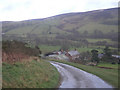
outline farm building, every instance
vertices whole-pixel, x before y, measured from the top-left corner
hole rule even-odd
[[[53,52],[46,54],[46,55],[50,58],[61,60],[74,60],[78,58],[79,58],[80,54],[77,50],[67,51],[66,51],[61,50],[57,52]]]
[[[75,51],[70,51],[66,52],[66,56],[70,57],[69,58],[69,59],[74,60],[78,58],[79,58],[80,54],[77,50],[73,50]]]

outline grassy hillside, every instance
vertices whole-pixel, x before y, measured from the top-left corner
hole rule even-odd
[[[6,32],[6,34],[22,34],[31,33],[40,34],[44,33],[46,34],[51,31],[51,32],[55,33],[57,32],[58,33],[64,31],[67,33],[71,30],[75,30],[80,32],[84,32],[82,31],[86,30],[90,32],[93,32],[93,30],[98,29],[104,32],[105,33],[109,32],[111,30],[115,30],[113,31],[117,32],[117,25],[118,15],[117,8],[113,8],[115,9],[99,10],[87,12],[76,13],[72,13],[64,14],[56,16],[43,19],[29,20],[18,22],[3,22],[3,32]],[[55,30],[56,32],[54,32],[54,28]]]
[[[10,64],[3,62],[2,73],[3,78],[2,85],[3,88],[53,88],[57,87],[59,80],[59,74],[56,68],[54,67],[49,63],[45,61],[41,60],[38,62],[34,60],[30,61],[24,62],[18,62],[14,64]]]
[[[84,47],[91,46],[103,46],[108,45],[112,47],[117,48],[118,46],[117,39],[118,41],[118,9],[120,8],[113,8],[109,9],[101,10],[90,11],[88,12],[68,13],[55,16],[42,19],[37,19],[21,21],[13,22],[15,21],[9,21],[2,22],[3,28],[2,32],[6,34],[3,34],[3,39],[6,40],[12,40],[14,39],[27,42],[34,44],[40,45],[40,44],[49,46],[50,45],[58,46],[62,46],[66,45],[71,47],[73,46],[77,47],[86,46]]]

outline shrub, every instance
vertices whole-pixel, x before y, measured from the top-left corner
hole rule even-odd
[[[24,58],[27,58],[31,56],[38,56],[39,54],[39,50],[37,48],[33,48],[27,47],[27,44],[26,46],[27,43],[25,43],[17,41],[3,41],[2,44],[2,53],[3,59],[1,60],[6,61],[10,61],[8,60],[14,61],[18,61]]]

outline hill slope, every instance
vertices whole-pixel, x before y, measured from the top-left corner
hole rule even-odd
[[[3,28],[3,33],[6,33],[3,35],[3,39],[19,39],[19,40],[24,38],[24,40],[35,40],[40,42],[41,41],[40,39],[45,39],[49,40],[49,39],[53,41],[53,38],[55,42],[56,38],[58,40],[63,40],[67,39],[68,40],[72,40],[72,42],[77,41],[81,41],[81,39],[89,39],[93,38],[106,39],[110,39],[114,41],[117,41],[118,35],[118,9],[120,8],[111,8],[113,9],[98,10],[86,12],[75,13],[71,13],[63,14],[55,16],[42,19],[37,19],[21,21],[17,22],[9,21],[2,22]],[[44,40],[43,41],[42,43],[44,44]],[[13,38],[10,38],[11,37]],[[34,38],[36,39],[33,39]]]
[[[75,30],[81,32],[85,30],[89,31],[89,32],[96,29],[103,30],[101,31],[107,32],[111,30],[113,30],[117,31],[117,26],[116,28],[118,17],[118,8],[116,8],[112,9],[100,10],[86,12],[76,13],[71,13],[59,15],[43,19],[29,20],[18,22],[3,22],[3,32],[6,32],[8,34],[24,34],[29,33],[40,34],[44,32],[45,34],[48,31],[55,33],[54,31],[62,33],[62,31],[65,32],[69,32],[73,30]]]

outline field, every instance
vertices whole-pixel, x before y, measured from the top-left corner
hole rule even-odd
[[[40,49],[42,52],[43,53],[51,52],[56,50],[56,51],[60,50],[60,46],[52,46],[48,45],[50,46],[46,45],[39,45]]]
[[[87,51],[91,52],[91,50],[95,49],[99,51],[99,53],[103,53],[103,48],[104,50],[105,46],[91,46],[87,47],[83,47],[79,48],[74,47],[70,47],[69,50],[74,50],[76,48],[78,52],[82,53],[83,52],[87,52]],[[39,45],[39,47],[43,54],[44,53],[56,51],[59,51],[61,48],[61,46],[57,46],[47,45]],[[111,50],[115,50],[117,48],[114,48],[110,47]]]
[[[56,68],[55,68],[49,63],[45,61],[41,60],[38,62],[34,60],[27,62],[18,62],[14,64],[10,64],[6,63],[3,62],[2,75],[3,73],[3,83],[2,81],[3,88],[53,88],[57,87],[59,80],[59,74]]]
[[[102,67],[106,67],[116,69],[118,69],[118,64],[111,64],[107,62],[101,62],[96,66]]]
[[[39,45],[40,49],[42,52],[42,53],[53,52],[51,51],[56,51],[60,50],[61,47],[60,46],[56,46],[46,45]],[[87,48],[87,47],[82,48],[84,47],[78,48],[74,47],[70,47],[69,51],[70,50],[74,50],[76,48],[81,54],[81,52],[92,51],[90,50],[95,49],[98,47],[91,47]],[[97,49],[99,52],[102,52],[102,49]]]
[[[103,41],[107,41],[109,43],[115,43],[115,41],[111,41],[110,39],[88,39],[87,38],[88,42],[96,43],[94,42]]]
[[[96,75],[104,80],[110,84],[114,86],[112,87],[118,87],[118,66],[117,65],[113,65],[101,63],[99,66],[104,66],[105,64],[105,67],[114,67],[114,69],[109,69],[99,68],[95,66],[88,66],[76,63],[69,62],[62,60],[53,60],[51,61],[55,61],[63,63],[70,65],[71,65],[78,68],[93,74]]]
[[[93,47],[83,47],[85,48],[82,47],[80,48],[76,48],[78,52],[82,53],[83,52],[87,52],[87,51],[91,52],[91,50],[95,49],[99,51],[99,53],[102,53],[103,52],[101,48]],[[74,50],[74,48],[71,48],[71,50]]]
[[[109,30],[115,30],[116,33],[118,30],[117,26],[113,25],[107,25],[93,22],[92,22],[88,24],[87,24],[84,26],[78,29],[80,30],[77,31],[82,32],[84,32],[84,30],[88,30],[89,28],[89,33],[93,33],[95,31],[93,30],[101,29],[99,30],[103,31],[103,33],[107,33],[111,31]]]

